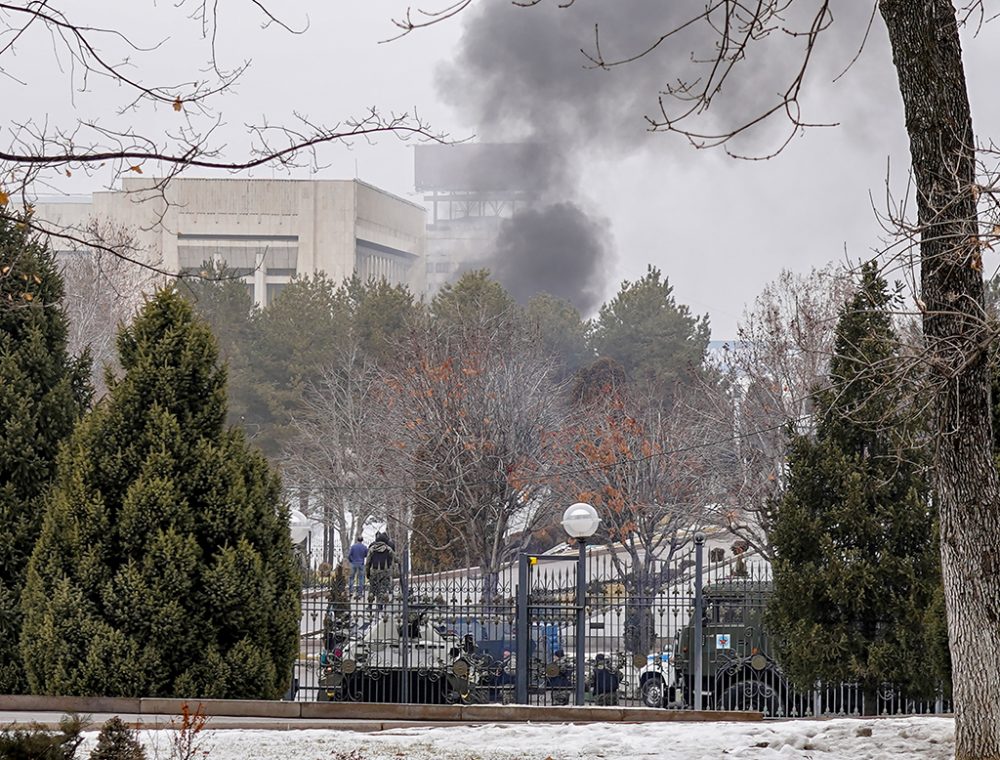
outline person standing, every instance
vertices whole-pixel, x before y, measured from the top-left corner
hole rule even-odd
[[[556,705],[568,705],[570,701],[571,684],[570,679],[571,668],[565,657],[564,651],[560,648],[555,650],[553,659],[546,668],[546,686],[550,690],[551,704]]]
[[[392,567],[395,557],[394,548],[386,532],[379,532],[369,548],[366,561],[368,578],[370,582],[371,595],[379,604],[380,610],[388,600],[391,592],[392,578]]]
[[[363,537],[359,535],[349,551],[349,562],[351,568],[349,582],[349,593],[363,600],[365,588],[365,570],[366,560],[369,550],[363,541]]]
[[[590,684],[594,704],[598,706],[613,706],[618,704],[618,691],[621,680],[621,673],[611,667],[603,653],[596,656]]]

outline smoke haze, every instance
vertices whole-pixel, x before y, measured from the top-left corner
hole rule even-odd
[[[702,19],[633,62],[606,70],[594,68],[582,52],[595,53],[595,25],[600,31],[600,48],[606,62],[628,58],[651,47],[662,34],[683,24],[703,9],[703,4],[678,0],[576,0],[570,8],[559,8],[556,2],[548,0],[525,9],[506,2],[482,2],[465,15],[462,42],[453,63],[437,72],[441,96],[468,116],[484,140],[562,140],[574,149],[586,144],[616,154],[643,149],[650,142],[645,115],[662,120],[656,96],[681,80],[692,82],[707,74],[714,60],[719,32]],[[806,40],[781,30],[806,30],[821,0],[796,0],[782,17],[781,28],[752,43],[708,111],[699,116],[699,132],[725,132],[776,101],[778,93],[785,91],[801,65]],[[864,38],[872,6],[855,0],[832,0],[833,23],[820,34],[810,67],[810,86],[823,88],[848,65]],[[894,93],[892,72],[883,72],[876,83],[866,70],[864,87],[845,85],[852,100],[876,105],[884,83]],[[886,50],[886,40],[875,34],[868,39],[863,60]],[[783,130],[788,125],[778,117],[756,131]],[[663,100],[673,115],[687,106],[668,97]],[[829,121],[829,114],[817,113],[813,121]]]
[[[680,80],[693,81],[704,75],[714,58],[719,32],[705,21],[698,21],[636,61],[606,70],[592,67],[580,50],[595,53],[595,24],[600,30],[600,48],[605,61],[627,58],[649,48],[664,33],[679,26],[704,9],[702,4],[675,0],[578,0],[565,9],[551,0],[526,8],[495,0],[485,0],[463,15],[463,36],[454,61],[438,70],[437,81],[442,98],[460,111],[484,141],[528,141],[557,146],[564,164],[545,185],[528,188],[541,200],[534,213],[505,222],[500,237],[486,264],[521,301],[540,290],[562,296],[586,313],[606,295],[605,277],[614,257],[610,225],[579,185],[580,170],[588,161],[626,158],[654,146],[685,162],[696,153],[681,141],[651,135],[644,115],[662,121],[656,97]],[[830,82],[850,63],[865,36],[872,5],[854,0],[835,0],[831,5],[834,21],[820,36],[810,66],[806,121],[831,122],[854,113],[864,115],[862,132],[878,127],[878,99],[896,91],[890,67],[865,68],[865,59],[885,53],[886,41],[877,35],[867,39],[864,56],[849,75],[855,81],[840,88],[849,93],[848,102],[829,103]],[[807,29],[820,0],[796,0],[781,21],[782,28],[752,43],[710,108],[689,125],[705,133],[724,133],[777,102],[802,62],[805,39],[781,31]],[[734,153],[764,155],[778,146],[793,127],[780,114],[729,144]],[[672,114],[688,106],[666,96],[664,103]]]
[[[609,231],[606,222],[588,215],[575,203],[563,202],[524,211],[514,218],[505,220],[501,227],[492,261],[492,272],[518,302],[524,303],[541,290],[570,302],[583,314],[594,312],[602,302],[605,260],[610,249]]]

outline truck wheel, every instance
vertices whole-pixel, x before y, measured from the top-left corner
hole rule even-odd
[[[781,695],[779,691],[769,686],[759,686],[755,688],[748,689],[744,682],[739,682],[729,687],[723,694],[721,701],[721,709],[732,711],[758,711],[769,717],[775,717],[779,712],[781,704]]]
[[[643,705],[647,707],[656,708],[661,708],[664,704],[665,691],[664,684],[661,678],[657,676],[647,678],[642,684],[641,689],[641,696]]]

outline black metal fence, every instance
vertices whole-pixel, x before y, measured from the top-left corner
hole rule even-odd
[[[523,555],[518,562],[489,572],[477,569],[418,574],[409,572],[405,555],[390,577],[368,579],[363,589],[341,573],[303,592],[300,650],[295,673],[296,699],[418,703],[622,704],[687,709],[759,710],[773,717],[831,714],[893,714],[942,712],[951,709],[945,699],[909,700],[889,688],[867,696],[854,684],[820,684],[805,693],[791,687],[773,656],[762,621],[771,586],[767,563],[723,535],[659,550],[656,557],[625,548],[589,547],[583,559],[576,548],[539,555]]]

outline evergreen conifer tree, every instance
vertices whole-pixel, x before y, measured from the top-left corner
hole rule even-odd
[[[226,377],[213,336],[182,296],[165,289],[148,302],[131,326],[122,330],[117,340],[124,377],[109,380],[109,393],[80,424],[61,454],[41,533],[29,565],[21,647],[31,688],[38,693],[87,695],[276,698],[286,689],[296,651],[299,621],[297,578],[280,482],[260,453],[248,446],[240,430],[226,429]]]
[[[221,356],[227,367],[228,424],[241,426],[250,435],[260,432],[269,420],[265,393],[260,387],[254,371],[256,360],[254,352],[257,345],[259,313],[245,282],[233,272],[220,264],[205,261],[203,268],[204,277],[182,279],[177,282],[177,291],[190,301],[196,314],[207,323],[216,339]]]
[[[90,400],[88,358],[72,359],[67,352],[68,321],[62,305],[63,284],[52,253],[41,242],[29,239],[24,228],[0,215],[0,637],[0,694],[24,692],[27,686],[18,646],[21,625],[20,602],[30,552],[41,527],[42,500],[54,474],[58,446],[69,434]]]
[[[138,731],[132,728],[119,717],[115,716],[104,723],[97,738],[97,745],[91,753],[88,760],[146,760],[145,752],[139,740]]]
[[[652,382],[666,391],[677,383],[684,384],[703,367],[711,332],[707,315],[695,316],[687,305],[677,303],[672,286],[659,269],[650,265],[645,276],[634,282],[624,281],[616,295],[602,306],[597,317],[592,323],[590,343],[599,356],[614,359],[633,381]]]
[[[912,694],[931,691],[942,678],[940,627],[926,614],[935,608],[941,583],[933,503],[923,473],[914,414],[904,408],[914,389],[899,377],[898,345],[887,309],[892,300],[873,263],[864,267],[860,289],[840,314],[828,386],[814,394],[817,429],[814,437],[804,435],[793,438],[789,458],[789,486],[777,510],[773,533],[775,595],[768,609],[768,627],[778,644],[779,662],[800,688],[810,688],[816,680],[861,682],[866,696],[866,710],[875,708],[875,691],[884,684],[897,685]]]

